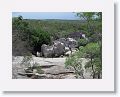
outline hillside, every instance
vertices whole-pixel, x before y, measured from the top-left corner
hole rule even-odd
[[[32,19],[24,19],[22,23],[20,23],[22,24],[17,26],[20,28],[21,26],[21,29],[25,30],[29,29],[30,31],[26,32],[30,34],[33,33],[38,32],[39,34],[39,32],[43,33],[44,32],[49,33],[49,34],[51,41],[61,38],[65,38],[69,36],[69,34],[75,33],[75,32],[84,34],[88,37],[93,36],[94,38],[94,31],[92,36],[90,32],[89,34],[86,26],[88,25],[87,24],[85,21],[79,20],[65,20],[49,19],[42,20]],[[24,55],[24,52],[20,52],[23,51],[28,52],[30,51],[31,53],[31,49],[33,53],[34,51],[32,49],[34,48],[32,47],[31,46],[27,44],[28,40],[24,40],[27,38],[24,36],[26,36],[25,33],[20,33],[19,29],[16,26],[17,25],[15,20],[17,19],[15,18],[13,18],[12,36],[13,44],[13,55]],[[97,21],[94,21],[95,25],[93,25],[97,27],[96,31],[97,32],[101,32],[101,26],[101,22]],[[21,39],[19,38],[21,37],[25,37],[26,38],[25,39]],[[26,25],[27,25],[27,27],[23,27]],[[37,50],[41,48],[36,47],[38,48]],[[99,26],[100,26],[99,29],[98,26]],[[32,31],[35,30],[37,31]],[[20,35],[22,34],[23,36]]]
[[[85,20],[66,20],[50,19],[52,20],[47,19],[43,20],[31,19],[25,19],[24,20],[22,16],[12,18],[12,52],[13,60],[12,65],[13,79],[19,79],[23,78],[28,79],[64,79],[69,78],[76,79],[80,78],[81,79],[101,79],[102,77],[102,18],[102,14],[101,13],[87,12],[85,13],[77,13],[84,16]],[[97,15],[97,19],[96,20],[95,15]]]

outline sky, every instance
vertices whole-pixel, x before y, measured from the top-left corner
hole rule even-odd
[[[17,17],[21,15],[24,19],[57,19],[70,20],[76,20],[80,18],[76,16],[76,13],[70,12],[13,12],[12,15],[12,17]]]

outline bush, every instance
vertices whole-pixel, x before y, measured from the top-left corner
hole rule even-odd
[[[34,51],[36,52],[41,50],[42,43],[43,44],[50,44],[51,42],[51,38],[49,33],[41,30],[42,29],[34,29],[31,35],[30,42],[31,40],[31,45],[34,46]]]
[[[23,19],[22,16],[20,16],[16,18],[13,18],[12,25],[13,23],[13,33],[12,31],[13,35],[13,52],[15,52],[19,51],[19,53],[12,53],[15,55],[27,55],[27,49],[28,51],[30,47],[30,52],[34,54],[36,54],[37,51],[41,51],[41,48],[42,44],[47,44],[51,43],[51,37],[49,33],[45,31],[41,30],[41,28],[36,28],[32,27],[28,21]],[[26,54],[22,54],[23,51],[21,50],[25,49]],[[24,43],[24,45],[18,46],[22,43]],[[17,47],[17,49],[14,48]],[[17,41],[18,43],[15,42]],[[24,49],[21,49],[22,48]]]
[[[101,58],[99,57],[101,57],[101,53],[102,53],[100,49],[100,44],[98,43],[88,43],[86,46],[82,47],[80,47],[79,51],[76,52],[72,55],[67,58],[66,57],[65,65],[66,67],[70,67],[74,68],[75,72],[78,76],[82,76],[84,78],[83,72],[84,72],[82,68],[82,64],[80,63],[82,63],[82,59],[80,58],[85,58],[89,59],[89,60],[85,66],[85,70],[86,68],[90,68],[92,69],[91,73],[92,71],[92,75],[93,79],[96,78],[100,79],[101,78],[102,66]]]
[[[78,39],[78,46],[81,47],[79,46],[84,46],[89,42],[85,39]]]
[[[75,72],[77,78],[82,77],[84,80],[84,74],[83,76],[84,69],[83,71],[82,64],[81,65],[82,61],[79,57],[77,53],[78,52],[75,53],[71,55],[67,58],[66,57],[65,66],[66,68],[69,67],[73,68]]]
[[[33,55],[28,55],[30,56],[24,56],[22,61],[21,64],[22,65],[26,66],[26,69],[24,69],[26,73],[31,73],[29,72],[35,73],[39,73],[40,74],[44,73],[44,72],[39,64],[35,62],[32,56]],[[36,72],[33,71],[36,70]],[[30,75],[30,77],[31,77],[31,76]]]

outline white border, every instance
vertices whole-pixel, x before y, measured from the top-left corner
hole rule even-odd
[[[107,1],[103,0],[89,0],[91,1],[85,0],[68,0],[70,1],[64,0],[36,0],[23,0],[25,1],[19,0],[5,0],[1,2],[0,9],[1,13],[0,22],[1,27],[0,30],[0,44],[3,44],[1,49],[0,47],[0,55],[1,53],[0,59],[2,59],[0,63],[0,72],[1,76],[0,81],[0,89],[3,91],[114,91],[114,6],[112,1],[111,0]],[[102,32],[102,58],[103,56],[102,63],[102,74],[102,79],[52,79],[12,79],[12,51],[12,28],[11,30],[12,24],[12,19],[11,21],[12,16],[12,12],[87,12],[85,11],[94,12],[101,12],[103,13]]]

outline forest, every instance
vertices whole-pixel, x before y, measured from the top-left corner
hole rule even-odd
[[[30,78],[40,78],[38,79],[47,78],[58,79],[62,78],[63,79],[67,77],[60,77],[61,76],[66,76],[66,72],[72,74],[70,73],[74,74],[74,78],[78,78],[85,79],[89,78],[96,79],[101,79],[102,77],[102,13],[100,12],[79,12],[75,14],[81,19],[77,20],[70,20],[50,19],[42,19],[44,20],[36,19],[25,19],[21,16],[16,17],[12,17],[12,49],[13,63],[17,56],[23,56],[23,60],[22,60],[21,64],[27,64],[25,67],[27,66],[27,69],[26,69],[24,74],[22,73],[13,74],[13,76],[18,74],[21,75],[30,76]],[[45,58],[47,61],[47,58],[52,58],[49,60],[54,60],[54,58],[58,59],[63,58],[65,59],[63,64],[65,69],[65,75],[63,72],[58,73],[57,78],[54,73],[51,78],[47,76],[51,73],[45,73],[48,71],[41,68],[47,68],[51,65],[48,64],[46,67],[39,62],[33,62],[31,67],[31,60],[35,60],[32,56],[39,58]],[[56,66],[52,66],[54,67],[51,71],[54,71],[55,67]],[[84,61],[82,60],[86,60],[84,65],[83,66]],[[66,71],[67,69],[71,70],[73,71]],[[14,69],[17,69],[15,68],[14,67],[13,72],[14,73]],[[84,73],[87,72],[91,74]],[[53,75],[55,76],[54,78]]]

